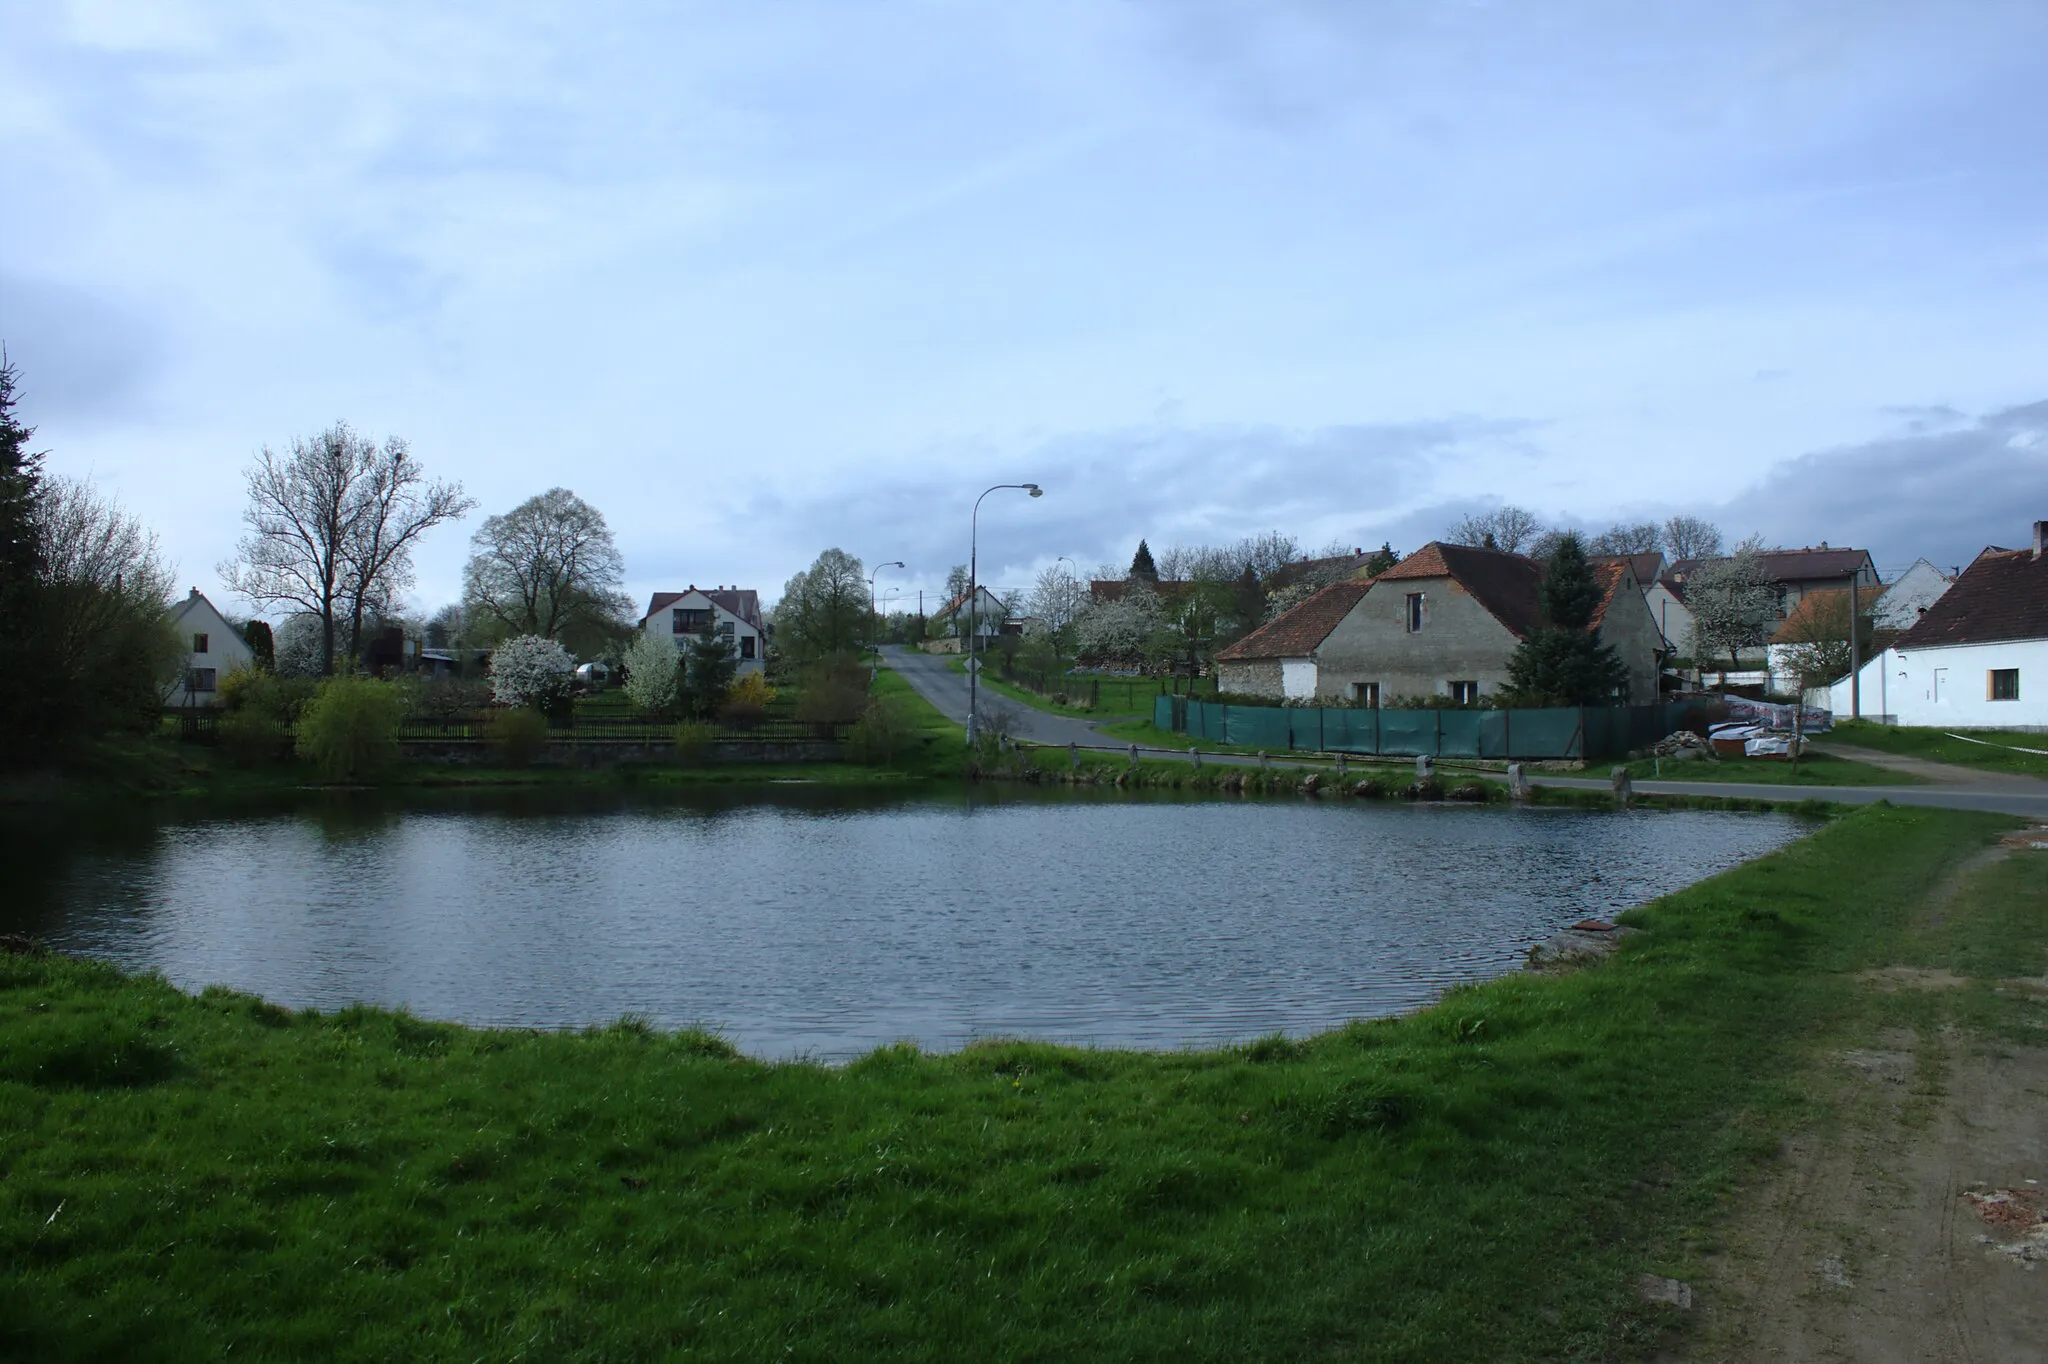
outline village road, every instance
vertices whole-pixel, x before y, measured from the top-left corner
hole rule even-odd
[[[1842,804],[1865,804],[1885,800],[1895,804],[2019,814],[2048,819],[2048,781],[1929,763],[1930,785],[1849,787],[1649,780],[1633,783],[1636,792],[1655,795],[1700,796],[1787,801],[1813,799]],[[896,670],[946,717],[964,726],[968,709],[968,678],[950,669],[950,659],[889,645],[884,652],[884,664]],[[1018,739],[1035,744],[1125,750],[1129,743],[1098,733],[1090,722],[1037,711],[983,688],[980,703],[985,715],[990,705],[1006,705],[1017,718],[1012,731]],[[1608,778],[1530,773],[1535,784],[1590,790],[1611,790]],[[1258,759],[1238,755],[1204,754],[1204,762],[1221,765],[1255,765]],[[1326,768],[1328,762],[1308,762],[1274,754],[1273,763]],[[1180,750],[1147,748],[1142,751],[1157,756],[1184,757]],[[1951,772],[1965,774],[1968,780],[1943,780]]]

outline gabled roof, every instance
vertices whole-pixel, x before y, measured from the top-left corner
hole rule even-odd
[[[1547,565],[1529,557],[1476,547],[1431,542],[1379,576],[1374,582],[1452,578],[1517,638],[1524,637],[1543,623],[1539,592]],[[1600,626],[1621,585],[1633,580],[1628,556],[1588,558],[1588,567],[1601,594],[1590,624]]]
[[[970,596],[975,594],[963,593],[939,610],[936,614],[942,616],[950,615],[966,607]],[[994,601],[1007,616],[1011,608],[1002,598],[986,585],[979,585],[976,590],[983,599]]]
[[[1895,644],[1900,649],[2048,638],[2048,555],[2036,560],[2031,550],[1986,550],[1973,561],[1946,591]]]
[[[1659,550],[1650,552],[1624,555],[1588,555],[1591,560],[1618,559],[1629,562],[1639,587],[1645,589],[1658,580],[1664,571],[1663,555]]]
[[[1768,550],[1759,554],[1765,574],[1773,583],[1801,582],[1825,579],[1844,579],[1870,564],[1870,556],[1866,550],[1821,547],[1793,550]],[[1667,568],[1668,573],[1681,581],[1702,566],[1721,561],[1723,556],[1675,560]]]
[[[1364,597],[1372,585],[1372,580],[1351,579],[1337,582],[1317,592],[1243,638],[1216,653],[1219,661],[1236,661],[1273,658],[1300,658],[1309,656]]]
[[[758,629],[763,628],[758,591],[751,589],[725,588],[705,589],[692,586],[684,591],[653,593],[646,611],[640,619],[641,625],[659,612],[694,592],[708,599],[721,609]]]

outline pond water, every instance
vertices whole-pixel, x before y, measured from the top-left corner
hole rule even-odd
[[[604,1023],[633,1012],[664,1026],[706,1025],[757,1056],[841,1059],[898,1039],[943,1051],[989,1034],[1150,1049],[1216,1045],[1281,1031],[1297,1036],[1426,1004],[1447,986],[1512,970],[1528,946],[1585,915],[1610,915],[1783,845],[1805,827],[1791,816],[1705,812],[1619,813],[1335,802],[1048,797],[1033,793],[892,799],[792,786],[762,793],[638,799],[582,793],[461,793],[436,798],[312,797],[291,809],[6,829],[0,850],[13,892],[0,912],[0,931],[22,932],[196,989],[217,982],[299,1008],[369,1002],[469,1024],[554,1028]]]

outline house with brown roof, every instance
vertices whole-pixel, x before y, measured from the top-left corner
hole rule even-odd
[[[2036,521],[2031,549],[1986,548],[1926,610],[1903,636],[1859,672],[1860,712],[1899,724],[1951,728],[2048,729],[2048,521]],[[1848,715],[1852,702],[1850,681],[1846,678],[1831,688],[1831,709]]]
[[[1337,582],[1324,588],[1216,654],[1219,690],[1283,700],[1310,700],[1318,696],[1318,652],[1329,635],[1367,594],[1372,581],[1351,579]]]
[[[1824,543],[1817,548],[1766,550],[1760,556],[1765,574],[1777,587],[1779,595],[1778,619],[1785,619],[1800,600],[1813,591],[1846,589],[1852,572],[1861,591],[1876,595],[1881,581],[1867,550],[1832,548]],[[1701,567],[1720,560],[1701,558],[1676,560],[1667,567],[1666,576],[1682,590],[1687,578]]]
[[[1507,664],[1524,637],[1542,624],[1539,591],[1546,565],[1536,560],[1495,550],[1432,542],[1368,583],[1339,582],[1218,655],[1222,688],[1287,699],[1310,695],[1368,705],[1392,704],[1399,698],[1438,696],[1466,702],[1496,693],[1507,683]],[[1601,596],[1592,621],[1628,667],[1631,696],[1644,699],[1657,696],[1659,635],[1628,557],[1589,559]]]
[[[678,650],[686,646],[690,638],[708,631],[725,636],[738,665],[738,676],[765,670],[765,632],[757,590],[723,586],[704,590],[691,585],[682,592],[657,592],[651,595],[648,609],[639,620],[639,627],[648,634],[673,641]]]

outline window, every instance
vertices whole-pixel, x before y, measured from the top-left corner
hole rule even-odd
[[[209,652],[209,635],[205,633],[195,633],[192,637],[192,652],[196,654],[205,654]]]
[[[212,692],[216,690],[217,670],[212,668],[194,668],[186,670],[185,689],[189,692]]]
[[[1375,682],[1352,683],[1352,700],[1357,706],[1375,709],[1379,707],[1379,684]]]
[[[1424,593],[1408,593],[1405,598],[1406,620],[1406,630],[1411,633],[1418,632],[1423,628],[1424,614]]]
[[[1476,680],[1453,680],[1446,683],[1451,699],[1455,704],[1464,705],[1476,704],[1479,697],[1479,685]]]
[[[1988,699],[1996,701],[2016,701],[2020,699],[2019,686],[2019,670],[2015,668],[1990,670],[1988,674]]]
[[[676,635],[693,635],[705,632],[711,627],[714,612],[708,608],[677,608],[672,611],[672,633]]]
[[[757,641],[755,636],[749,635],[740,638],[740,658],[745,660],[756,658]]]

